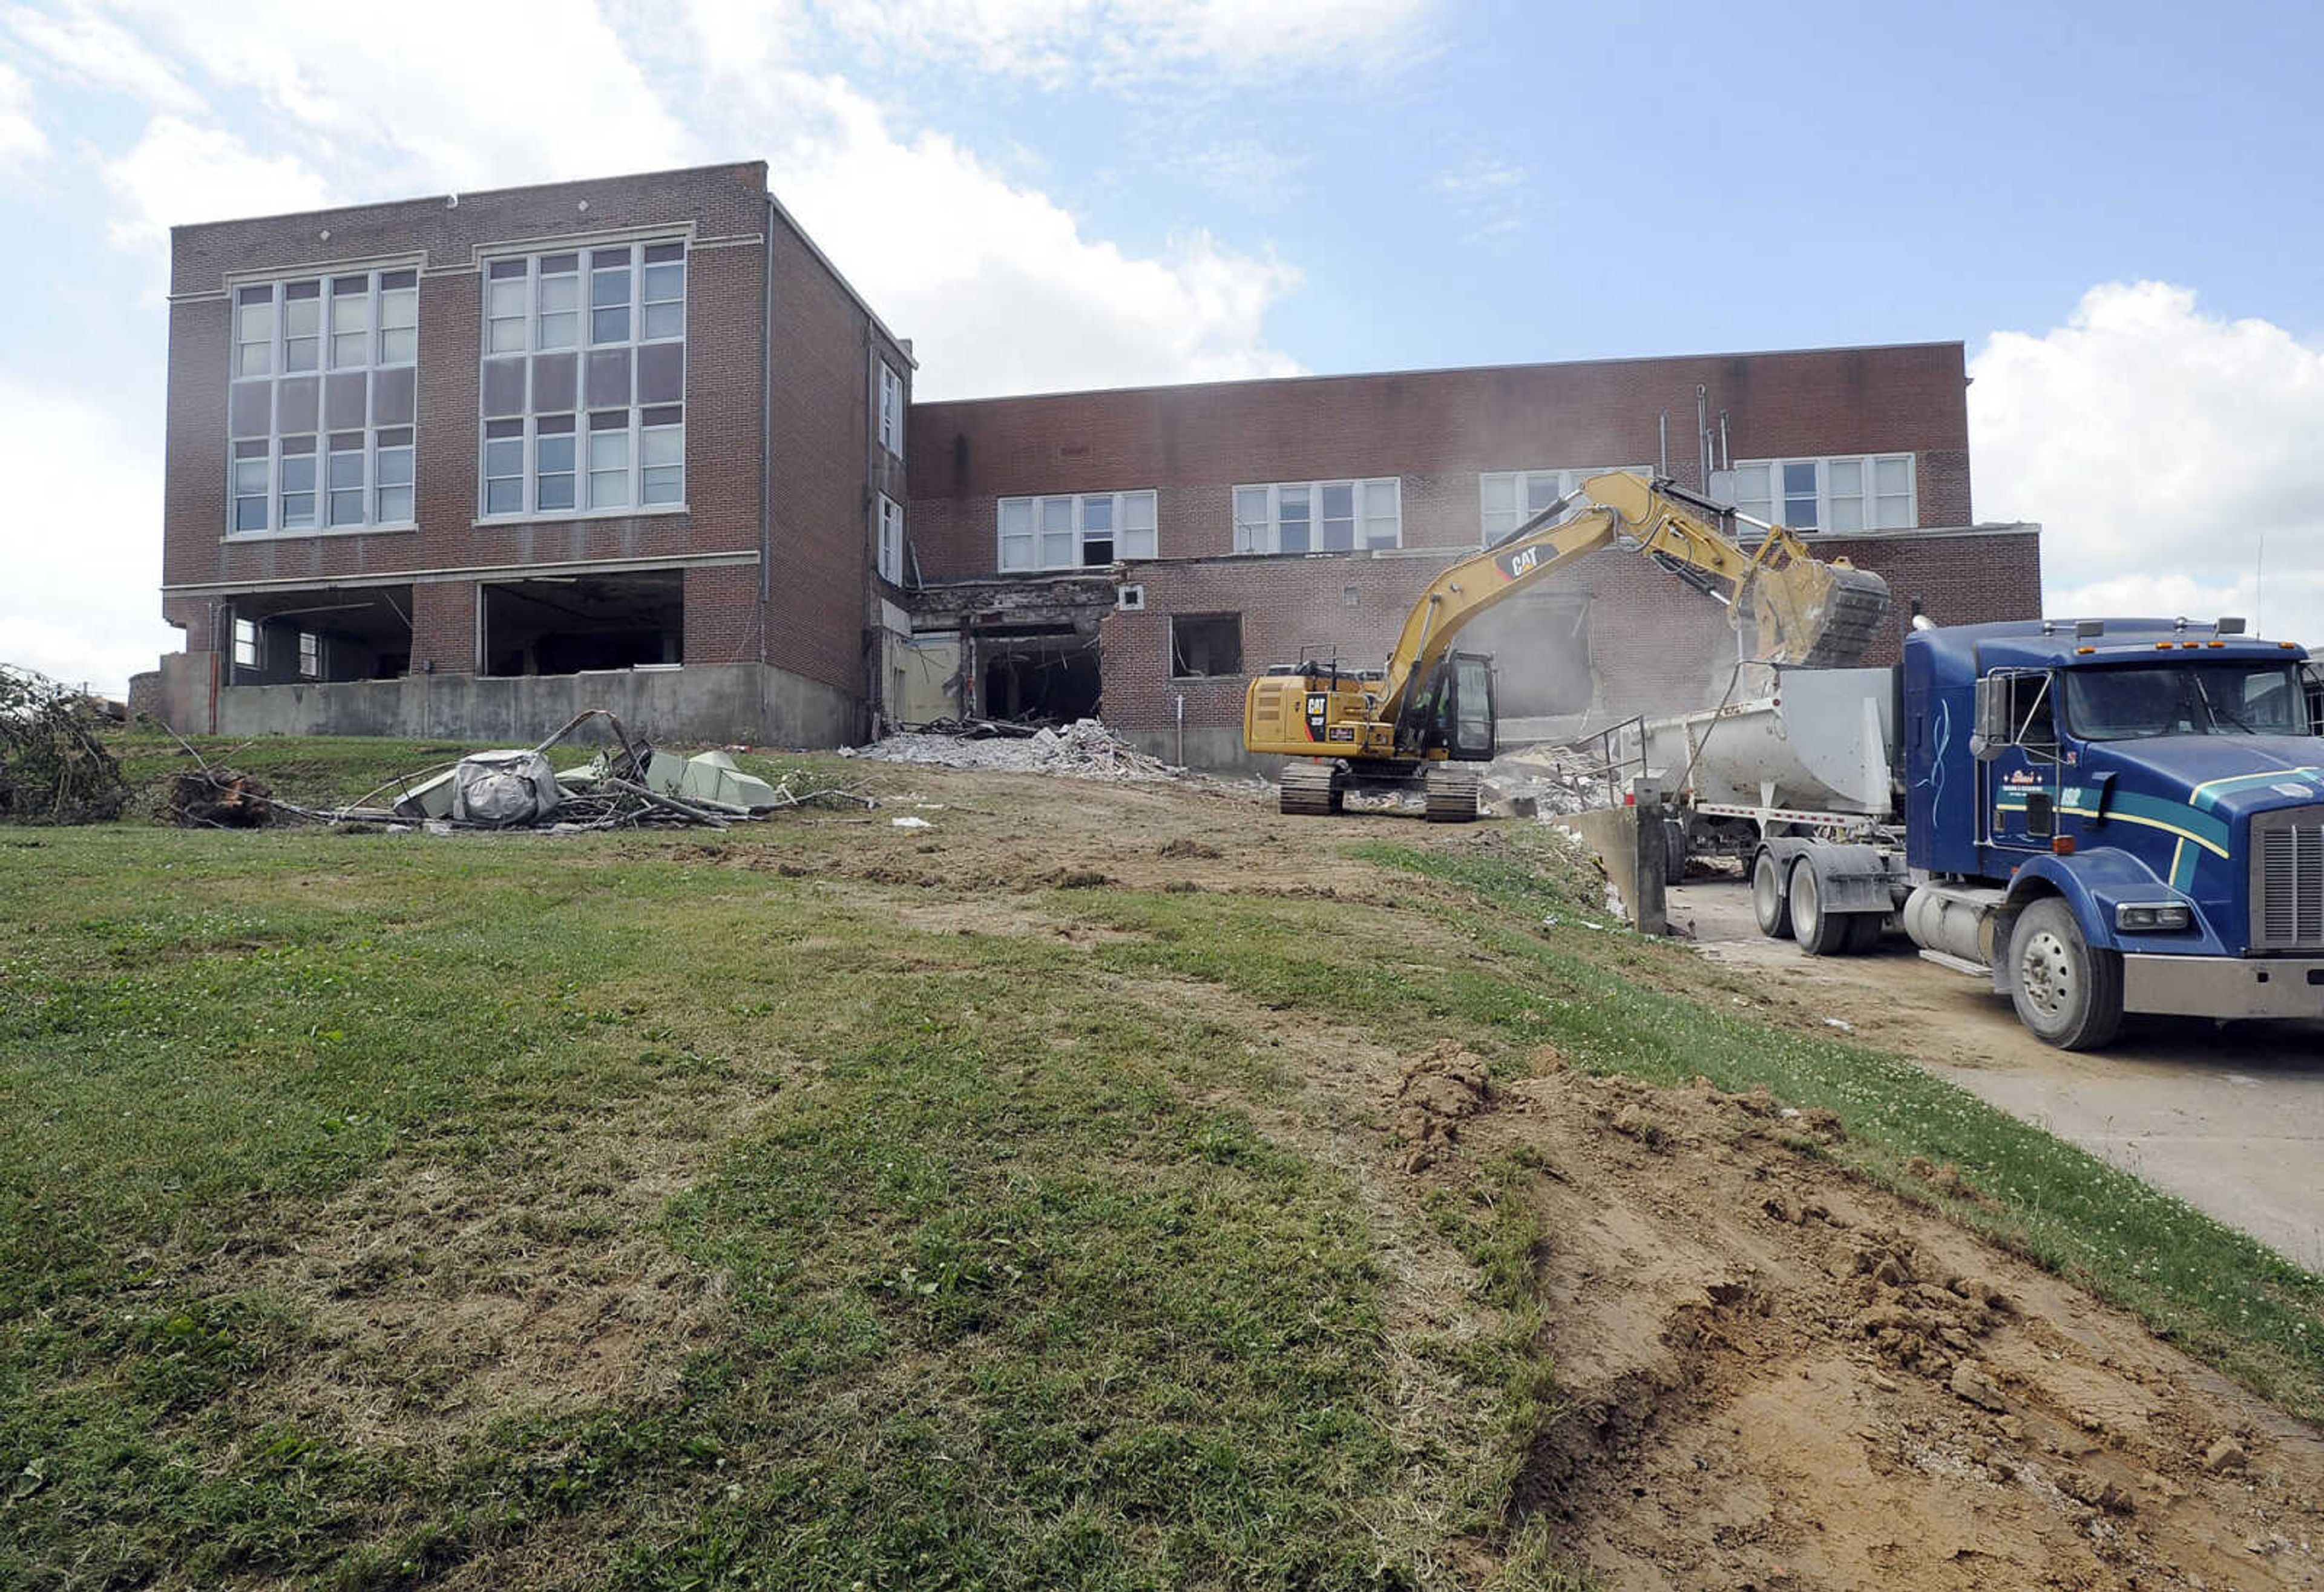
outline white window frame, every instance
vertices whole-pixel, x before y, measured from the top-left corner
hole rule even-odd
[[[1248,483],[1235,485],[1229,497],[1235,553],[1274,554],[1281,551],[1282,503],[1284,493],[1305,491],[1310,512],[1307,519],[1311,545],[1301,555],[1327,553],[1335,556],[1402,547],[1401,477],[1341,477],[1302,482]],[[1324,549],[1314,544],[1320,538],[1322,496],[1325,488],[1345,486],[1353,489],[1353,545],[1348,549]],[[1376,517],[1367,511],[1371,487],[1387,486],[1394,496],[1395,540],[1383,542],[1370,541],[1368,527]],[[1245,516],[1246,494],[1265,492],[1265,521]]]
[[[1651,477],[1651,466],[1638,465],[1563,468],[1543,468],[1481,472],[1479,477],[1480,545],[1488,545],[1526,522],[1533,512],[1526,508],[1535,482],[1545,484],[1549,501],[1578,492],[1581,483],[1595,475],[1621,472]],[[1492,517],[1510,511],[1494,509],[1488,498],[1496,481],[1513,483],[1514,517],[1496,528]]]
[[[877,495],[875,515],[876,561],[879,575],[891,584],[900,587],[905,584],[903,543],[904,513],[902,506],[885,494]]]
[[[1736,508],[1741,513],[1784,525],[1803,534],[1846,536],[1919,527],[1917,456],[1908,451],[1877,454],[1736,460]],[[1784,467],[1803,466],[1814,468],[1817,523],[1812,526],[1794,525],[1786,516],[1788,497],[1782,486]],[[1877,492],[1878,467],[1901,461],[1906,468],[1906,480],[1901,517],[1882,515],[1879,505],[1900,495]],[[1863,504],[1863,526],[1846,530],[1833,528],[1835,502],[1852,498]],[[1834,465],[1857,467],[1863,490],[1858,495],[1833,492]],[[1745,498],[1740,488],[1742,472],[1766,469],[1767,492]]]
[[[904,389],[901,375],[882,358],[878,363],[878,404],[877,423],[880,440],[888,453],[901,460],[904,453]]]
[[[1111,563],[1150,560],[1158,557],[1158,493],[1153,488],[1106,492],[1006,497],[996,501],[996,569],[1003,574],[1108,567],[1085,563],[1087,505],[1101,501],[1111,503],[1111,526],[1098,532],[1101,539],[1111,541],[1115,550]],[[1061,562],[1042,560],[1043,522],[1048,504],[1070,504],[1071,560]],[[1127,521],[1131,500],[1144,501],[1151,524],[1141,532],[1150,541],[1145,551],[1130,551],[1126,544],[1131,533]],[[1022,508],[1028,517],[1028,530],[1013,533],[1009,523],[1013,508]],[[1027,560],[1011,562],[1008,544],[1012,540],[1028,541]]]
[[[685,236],[657,236],[543,247],[487,256],[483,264],[478,366],[478,452],[474,501],[478,523],[509,523],[687,513],[685,433],[691,355],[689,327],[694,247]],[[574,502],[571,507],[540,508],[540,419],[568,414],[574,418]],[[487,506],[486,444],[485,430],[495,421],[521,421],[522,469],[519,509],[493,512]],[[592,351],[624,347],[631,353],[631,387],[623,427],[592,431],[590,415],[614,412],[611,407],[594,409],[588,401],[588,359]],[[600,343],[594,339],[596,256],[627,249],[629,338]],[[616,434],[625,437],[627,488],[624,502],[601,506],[591,504],[591,438]],[[675,502],[645,503],[645,437],[674,430],[679,436],[679,497]],[[576,359],[574,400],[571,409],[536,411],[530,385],[531,360],[540,354],[571,354]],[[674,344],[681,348],[678,400],[647,404],[638,391],[638,356],[644,348]],[[484,366],[496,359],[522,359],[525,372],[525,403],[518,415],[486,416],[484,412]],[[573,310],[543,310],[540,287],[544,275],[570,276],[578,287]],[[646,277],[655,264],[678,264],[683,287],[678,299],[647,299]],[[678,331],[649,338],[645,314],[650,305],[678,305]],[[542,338],[541,320],[549,313],[575,316],[574,340],[548,346]],[[493,288],[521,283],[522,312],[493,317]],[[493,320],[521,324],[521,345],[497,350],[491,347]],[[646,250],[675,245],[683,250],[677,262],[646,262]],[[573,273],[543,273],[544,259],[576,255]],[[524,264],[522,275],[493,279],[493,265],[516,260]],[[678,420],[647,421],[675,409]]]
[[[418,263],[392,261],[229,284],[228,401],[239,381],[265,379],[272,388],[291,378],[318,382],[316,422],[311,430],[287,434],[316,440],[318,510],[311,523],[286,527],[281,512],[283,443],[279,391],[271,391],[269,430],[263,438],[234,436],[230,423],[226,454],[227,495],[225,536],[233,540],[361,533],[416,529],[416,480],[411,513],[393,519],[380,515],[377,462],[382,431],[413,432],[413,440],[392,446],[413,447],[416,467]],[[328,513],[329,438],[360,430],[363,434],[363,517],[334,525]],[[285,290],[309,282],[318,284],[317,362],[313,366],[294,372],[288,369]],[[372,376],[379,371],[413,369],[414,413],[410,421],[383,425],[373,409]],[[361,428],[328,424],[328,380],[335,375],[362,374],[365,380],[365,417]],[[336,333],[336,306],[353,298],[335,292],[337,282],[363,277],[364,327],[357,332]],[[264,290],[270,327],[264,338],[243,338],[245,292]],[[414,317],[409,328],[383,326],[383,304],[390,294],[410,296]],[[236,463],[258,466],[264,477],[263,493],[236,493]],[[264,503],[263,524],[248,528],[239,527],[236,498]],[[383,342],[390,330],[411,332],[410,356],[388,358]],[[337,345],[341,336],[364,338],[364,359],[340,359]],[[268,369],[246,376],[242,369],[244,349],[263,347]],[[383,288],[383,278],[406,272],[413,277],[410,287]],[[260,446],[263,451],[237,459],[236,446]]]
[[[264,659],[264,628],[260,622],[235,615],[232,620],[231,641],[233,663],[236,669],[263,670]]]
[[[321,678],[323,666],[322,638],[318,634],[309,631],[300,631],[298,637],[299,652],[298,672],[302,680],[318,680]]]

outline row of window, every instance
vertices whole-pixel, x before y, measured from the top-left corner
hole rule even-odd
[[[1910,527],[1918,523],[1912,454],[1749,462],[1735,467],[1738,508],[1757,520],[1778,519],[1795,530],[1840,532]],[[1233,489],[1235,552],[1297,553],[1393,548],[1401,546],[1401,482],[1394,477],[1238,486]],[[1001,498],[998,504],[999,566],[1003,573],[1088,567],[1157,557],[1154,491]],[[1588,477],[1615,469],[1646,474],[1646,465],[1576,469],[1490,472],[1480,476],[1480,539],[1489,545],[1578,489]],[[1779,483],[1784,488],[1780,514],[1767,494]]]
[[[486,267],[480,401],[479,516],[512,519],[683,505],[687,268],[685,245],[674,242],[565,250],[490,261]],[[403,268],[241,286],[235,289],[229,406],[230,532],[237,533],[410,526],[413,522],[413,430],[416,418],[417,270]],[[902,375],[882,359],[877,365],[876,432],[885,450],[901,458],[906,395]],[[901,578],[900,509],[881,523],[881,570]]]

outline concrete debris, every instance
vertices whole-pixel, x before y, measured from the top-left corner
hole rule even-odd
[[[1128,746],[1098,719],[1085,718],[1062,727],[1044,727],[1023,738],[976,734],[973,730],[956,735],[914,732],[896,734],[867,746],[842,749],[841,755],[916,765],[1041,774],[1120,782],[1174,780],[1186,773]]]
[[[1620,793],[1609,780],[1600,753],[1594,745],[1577,746],[1543,744],[1502,754],[1486,766],[1480,784],[1480,800],[1489,812],[1506,817],[1567,816],[1620,804]]]

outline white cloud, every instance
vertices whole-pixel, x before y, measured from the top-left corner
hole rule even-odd
[[[172,225],[316,208],[332,201],[330,187],[292,153],[262,155],[250,150],[234,134],[164,115],[152,118],[136,145],[102,165],[103,179],[117,201],[107,236],[116,246],[133,250],[158,247],[166,242],[167,229]]]
[[[149,50],[134,35],[87,4],[71,4],[60,13],[12,6],[5,14],[6,26],[67,82],[126,94],[150,110],[193,115],[205,108],[200,96],[189,87],[175,69]]]
[[[1266,312],[1299,281],[1292,266],[1229,249],[1202,232],[1177,238],[1163,258],[1137,258],[1109,242],[1084,237],[1075,218],[1041,193],[1012,186],[949,139],[927,134],[907,144],[890,134],[877,108],[842,84],[796,79],[782,85],[787,103],[819,105],[822,114],[796,133],[772,166],[779,196],[895,329],[914,338],[922,366],[915,393],[925,397],[1296,374],[1300,366],[1263,342]]]
[[[405,0],[390,11],[290,0],[240,0],[229,27],[207,0],[125,0],[125,8],[178,54],[223,87],[255,95],[263,107],[294,125],[285,131],[320,163],[363,162],[367,196],[399,197],[408,190],[467,189],[657,169],[703,158],[696,141],[658,97],[607,19],[592,5],[559,10],[549,26],[536,7],[451,0]]]
[[[0,479],[72,482],[69,514],[15,515],[0,532],[0,557],[9,574],[0,584],[0,661],[30,667],[61,680],[119,694],[133,672],[152,668],[159,653],[176,649],[180,637],[161,622],[158,588],[161,489],[158,446],[125,432],[103,409],[70,393],[36,389],[27,382],[0,373]]]
[[[1527,218],[1532,204],[1529,173],[1524,166],[1494,157],[1480,156],[1438,174],[1434,186],[1462,220],[1466,241],[1476,242],[1519,230]]]
[[[2191,289],[2147,282],[2091,288],[2065,324],[2041,335],[1996,332],[1970,363],[1969,415],[1978,517],[2042,521],[2048,606],[2052,613],[2245,613],[2279,636],[2324,643],[2324,347],[2311,347],[2272,322],[2204,315]],[[2265,586],[2254,584],[2264,540]]]
[[[789,6],[770,6],[749,0],[690,0],[689,12],[696,34],[731,70],[755,70],[796,56],[816,29],[873,58],[936,61],[1057,87],[1077,79],[1111,88],[1194,67],[1238,79],[1307,63],[1385,70],[1410,58],[1422,20],[1435,0],[807,0]]]
[[[0,171],[14,171],[42,158],[48,152],[48,140],[33,116],[30,86],[5,61],[0,61]]]
[[[1235,139],[1164,157],[1161,164],[1215,193],[1256,209],[1275,209],[1289,197],[1294,182],[1307,164],[1305,159],[1248,139]]]

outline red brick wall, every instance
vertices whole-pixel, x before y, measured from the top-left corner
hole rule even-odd
[[[421,255],[416,474],[417,532],[272,537],[224,542],[229,310],[223,296],[188,297],[171,306],[163,566],[168,583],[328,579],[362,573],[639,559],[754,550],[759,546],[764,234],[768,220],[762,163],[464,195],[455,208],[439,198],[290,217],[178,228],[173,234],[173,291],[180,295],[223,295],[226,273],[327,273],[332,262]],[[687,512],[477,526],[482,281],[473,255],[477,246],[518,242],[549,245],[563,237],[692,223],[697,245],[689,255],[686,398]],[[442,622],[416,620],[412,665],[447,671],[475,669],[472,581],[455,578],[462,593],[418,585],[413,601]],[[689,622],[689,662],[738,662],[761,655],[755,613],[748,625],[722,616],[698,632]],[[171,599],[164,606],[173,622],[208,599]]]
[[[739,662],[756,658],[760,630],[757,567],[735,565],[688,569],[684,575],[684,629],[682,660],[687,664]]]
[[[768,662],[861,698],[865,689],[864,634],[873,558],[871,505],[872,492],[885,485],[902,501],[900,480],[891,477],[875,431],[874,352],[908,378],[909,364],[821,261],[777,216],[775,228],[773,430],[770,456],[773,504],[773,551]]]
[[[1237,484],[1353,477],[1403,477],[1406,547],[1474,545],[1479,520],[1477,475],[1485,471],[1645,464],[1657,458],[1657,419],[1670,415],[1672,472],[1682,484],[1698,485],[1695,385],[1706,387],[1712,417],[1726,409],[1735,458],[1912,450],[1917,457],[1921,525],[1964,524],[1969,516],[1964,356],[1959,342],[1895,347],[1669,358],[1237,383],[920,404],[912,411],[909,448],[916,538],[925,575],[933,581],[994,572],[996,497],[1037,493],[1157,488],[1161,556],[1194,557],[1231,552],[1231,487]]]

